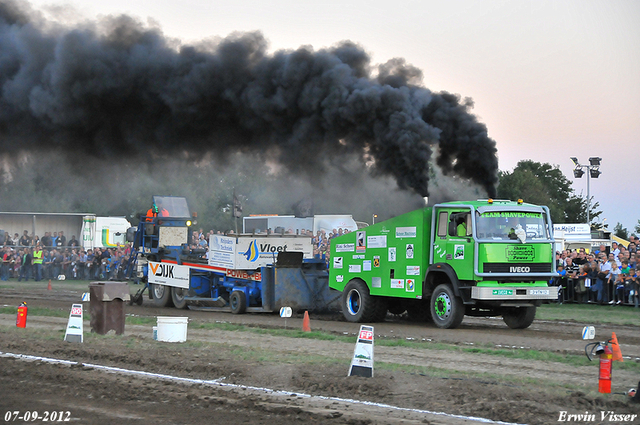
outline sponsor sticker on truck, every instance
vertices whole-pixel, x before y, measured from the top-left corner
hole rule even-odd
[[[404,279],[391,279],[390,286],[395,289],[404,289]]]
[[[347,243],[343,244],[337,244],[336,247],[336,252],[351,252],[355,251],[355,244],[353,243]]]
[[[529,295],[548,295],[550,294],[550,290],[548,289],[532,289],[530,290],[529,291]]]
[[[396,238],[416,238],[417,236],[417,227],[413,226],[414,227],[397,227],[396,230]]]
[[[531,261],[534,259],[535,253],[533,246],[524,246],[508,246],[506,249],[506,257],[508,261]]]
[[[367,239],[367,244],[369,248],[386,248],[387,246],[387,240],[386,235],[380,235],[378,236],[368,236]]]
[[[406,287],[406,291],[409,292],[415,292],[415,279],[406,279],[406,283],[407,283]]]

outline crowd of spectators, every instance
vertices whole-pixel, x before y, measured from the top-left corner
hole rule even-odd
[[[196,231],[197,230],[192,231],[191,242],[190,249],[208,249],[208,244],[211,236],[215,234],[221,235],[222,233],[221,231],[217,231],[211,230],[205,233],[202,228]],[[231,230],[230,233],[234,233]]]
[[[349,230],[345,228],[345,229],[340,228],[338,229],[334,229],[328,233],[324,230],[318,230],[314,236],[310,231],[312,236],[313,254],[315,258],[319,258],[324,259],[328,268],[330,259],[330,248],[331,240],[336,237],[341,236],[344,234],[349,233]]]
[[[26,229],[20,238],[16,232],[13,238],[5,232],[4,244],[0,250],[0,258],[2,262],[0,269],[0,280],[6,281],[10,278],[16,278],[20,281],[33,279],[36,281],[52,279],[74,279],[83,280],[123,278],[125,274],[131,250],[130,244],[109,248],[83,249],[74,234],[68,241],[62,232],[46,232],[42,238],[30,235]]]
[[[83,249],[74,234],[68,241],[62,232],[46,232],[42,238],[32,235],[26,229],[21,236],[16,232],[13,237],[6,231],[0,253],[0,280],[5,281],[12,277],[20,281],[33,279],[37,281],[48,279],[80,279],[84,280],[121,278],[126,275],[131,249],[130,243],[111,248]],[[584,248],[556,252],[556,264],[558,275],[549,282],[560,288],[558,303],[591,303],[617,305],[625,304],[640,307],[640,272],[638,268],[640,237],[632,235],[627,247],[613,242],[610,248],[601,245],[590,253]],[[319,230],[315,235],[309,230],[302,231],[302,235],[311,237],[314,258],[324,259],[328,266],[330,259],[330,245],[333,238],[348,233],[347,229],[339,228],[331,231]],[[209,237],[222,232],[212,230],[206,233],[200,229],[192,233],[191,248],[207,252]]]
[[[638,262],[640,255],[637,250],[640,243],[640,239],[633,234],[627,247],[612,241],[610,249],[601,244],[598,249],[588,252],[583,248],[574,251],[566,250],[556,253],[556,265],[559,276],[553,279],[551,283],[560,288],[558,302],[593,303],[615,305],[634,305],[637,309],[640,304],[640,278],[638,267]]]
[[[85,250],[74,235],[67,241],[63,231],[55,232],[45,232],[45,236],[30,235],[25,229],[21,237],[17,232],[13,237],[5,231],[3,243],[0,247],[0,258],[2,262],[0,269],[0,280],[5,281],[11,278],[28,281],[32,279],[36,281],[63,279],[91,280],[96,279],[119,279],[126,275],[131,249],[130,243],[112,248],[98,248]],[[347,229],[340,228],[327,232],[321,229],[314,236],[312,230],[304,230],[298,234],[311,237],[314,257],[329,262],[331,240],[335,237],[348,233]],[[207,232],[200,229],[192,232],[190,249],[202,251],[204,259],[208,250],[208,244],[211,236],[223,232],[211,230]],[[270,229],[264,233],[272,233]],[[234,234],[230,230],[227,235]]]

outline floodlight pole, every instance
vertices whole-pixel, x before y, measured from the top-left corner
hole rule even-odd
[[[599,170],[600,162],[602,158],[598,157],[590,157],[589,159],[590,165],[581,165],[576,157],[571,157],[571,160],[575,163],[574,172],[574,178],[581,178],[584,173],[582,170],[585,169],[587,170],[587,207],[586,213],[587,217],[587,222],[590,226],[590,181],[592,173],[594,174],[594,178],[597,178],[601,173]],[[576,173],[576,170],[580,170],[581,173]]]
[[[590,226],[590,174],[592,173],[588,172],[587,173],[587,212],[587,222]]]

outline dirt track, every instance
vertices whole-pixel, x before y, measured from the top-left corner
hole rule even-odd
[[[617,414],[640,412],[638,405],[629,405],[624,394],[600,395],[593,390],[597,385],[597,365],[577,366],[447,350],[376,346],[375,359],[378,365],[373,379],[345,377],[354,346],[345,342],[292,338],[249,332],[198,329],[198,324],[219,321],[265,328],[284,328],[284,318],[264,315],[242,315],[154,308],[147,299],[143,306],[126,306],[127,314],[143,316],[189,315],[191,324],[186,345],[152,341],[151,326],[127,325],[124,337],[88,335],[89,323],[85,321],[85,344],[62,342],[67,319],[31,316],[26,329],[16,329],[14,315],[0,315],[0,352],[68,360],[84,364],[63,365],[17,359],[11,356],[0,357],[1,414],[8,410],[68,411],[76,423],[230,423],[330,423],[334,424],[397,423],[424,423],[441,424],[478,423],[473,417],[509,422],[539,424],[557,423],[560,412],[595,414],[598,420],[583,423],[600,423],[601,411],[613,411]],[[581,353],[585,344],[579,337],[583,324],[536,321],[527,331],[510,331],[500,319],[466,319],[460,329],[443,331],[427,324],[392,321],[375,324],[376,338],[396,338],[467,346],[528,348],[561,353]],[[8,289],[0,289],[0,305],[14,305],[25,299],[30,307],[45,306],[68,311],[81,294],[76,290],[30,291],[29,295]],[[629,362],[640,354],[640,327],[614,327]],[[357,325],[311,314],[311,328],[338,334],[355,334]],[[109,372],[96,368],[100,365],[214,382],[185,383],[170,379]],[[614,370],[614,394],[636,386],[640,377]],[[301,328],[301,317],[287,319],[287,328]],[[611,334],[608,326],[598,326],[598,335]],[[381,406],[345,401],[349,399],[385,404]],[[605,423],[640,423],[637,419]],[[259,390],[238,385],[264,388]],[[307,360],[299,360],[302,352]]]

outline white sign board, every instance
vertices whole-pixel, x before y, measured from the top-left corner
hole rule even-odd
[[[585,326],[582,331],[582,339],[585,340],[591,340],[595,338],[595,327],[593,326]]]
[[[373,352],[374,338],[374,327],[362,325],[360,329],[352,360],[349,371],[348,376],[352,376],[373,377],[373,372],[374,356]]]
[[[76,342],[83,343],[83,304],[73,304],[70,313],[67,327],[64,339],[64,341],[71,342]]]
[[[152,284],[156,284],[182,288],[187,289],[189,288],[189,267],[175,264],[154,262],[150,261],[148,264],[149,267],[148,272],[148,282]]]
[[[591,230],[589,224],[571,224],[553,223],[553,230],[554,238],[562,238],[566,240],[570,240],[591,241]]]
[[[210,237],[209,248],[210,246],[208,264],[212,266],[218,267],[235,269],[236,246],[236,238],[220,235],[213,235]]]
[[[292,315],[292,308],[290,307],[282,307],[280,310],[280,317],[285,318],[290,318]]]
[[[223,237],[219,239],[217,243],[210,243],[209,261],[209,265],[217,267],[222,267],[240,270],[252,270],[269,265],[275,264],[279,252],[303,252],[303,258],[309,259],[313,257],[313,249],[310,237],[254,237],[240,236],[236,238]],[[233,258],[230,258],[231,252],[230,246],[233,246]],[[236,242],[231,245],[227,239],[232,239]]]

